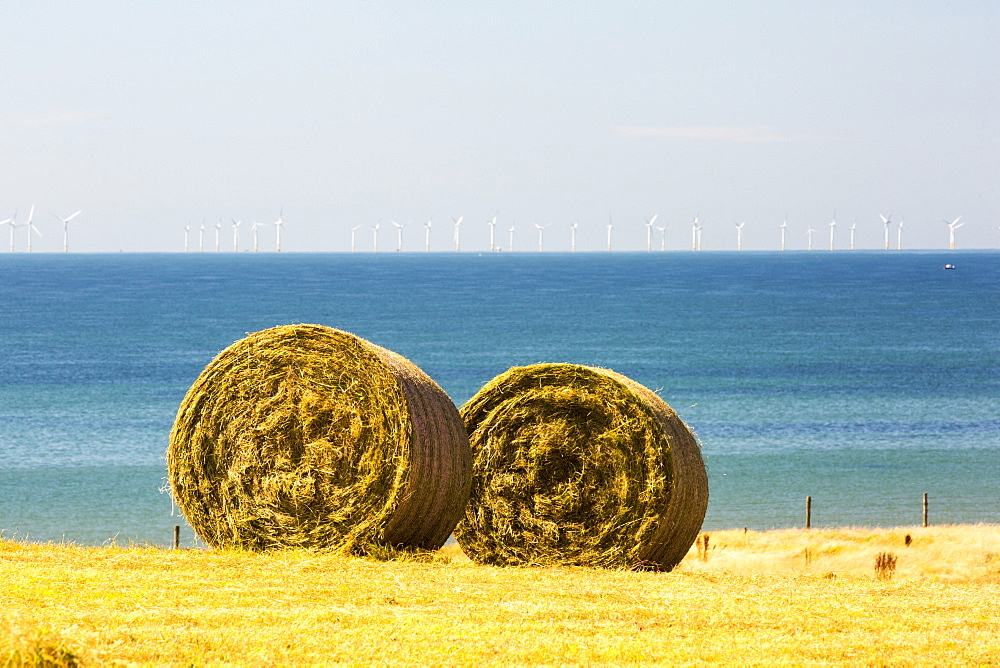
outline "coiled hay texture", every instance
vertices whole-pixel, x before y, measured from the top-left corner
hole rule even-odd
[[[658,395],[630,379],[606,369],[567,364],[542,364],[512,368],[491,381],[461,409],[473,451],[473,483],[469,505],[455,535],[465,553],[476,562],[497,565],[573,565],[670,571],[685,556],[699,533],[708,502],[708,483],[700,449],[692,432]]]
[[[167,456],[173,498],[200,537],[214,547],[259,550],[288,547],[359,552],[372,545],[436,550],[445,543],[463,512],[469,495],[471,460],[467,437],[456,407],[440,387],[407,359],[351,334],[317,325],[288,325],[253,333],[224,350],[206,367],[183,399],[172,431]]]

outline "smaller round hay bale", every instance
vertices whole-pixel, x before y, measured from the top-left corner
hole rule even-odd
[[[491,381],[461,408],[473,453],[473,481],[469,505],[455,535],[465,554],[478,563],[498,565],[573,565],[670,571],[687,553],[700,531],[707,507],[708,483],[701,453],[693,433],[658,395],[641,385],[610,370],[571,364],[541,364],[512,368]]]
[[[251,334],[222,351],[203,371],[182,400],[170,438],[167,459],[172,496],[195,531],[212,547],[257,550],[292,547],[320,550],[364,551],[368,545],[384,545],[399,548],[439,549],[445,542],[464,511],[469,492],[471,461],[467,437],[456,407],[440,387],[407,359],[349,333],[321,326],[304,324],[277,327]]]

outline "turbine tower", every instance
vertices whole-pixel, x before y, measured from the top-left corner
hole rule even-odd
[[[831,251],[835,250],[834,236],[836,224],[836,214],[835,212],[833,218],[829,224],[830,232],[830,243],[829,248]]]
[[[350,246],[352,254],[356,249],[356,243],[355,245],[356,237],[356,231],[364,225],[358,225],[351,228],[351,241]]]
[[[667,226],[657,226],[656,229],[660,231],[660,238],[661,242],[660,247],[660,252],[665,251],[665,231],[667,228]]]
[[[698,250],[699,242],[699,217],[697,216],[693,219],[692,226],[692,251]]]
[[[646,220],[645,224],[647,229],[647,252],[651,251],[652,229],[655,222],[659,214],[654,214],[651,218]]]
[[[283,207],[281,207],[278,218],[273,224],[276,228],[276,252],[281,252],[281,231],[284,223],[283,220]]]
[[[855,232],[857,219],[856,218],[849,229],[850,231],[850,250],[855,250]]]
[[[738,224],[734,223],[736,227],[737,231],[737,251],[742,251],[742,230],[745,225],[745,221]]]
[[[396,251],[401,253],[403,242],[402,237],[402,233],[403,229],[408,223],[401,224],[391,219],[391,223],[397,230],[397,244]]]
[[[889,226],[891,223],[891,213],[888,217],[881,214],[879,214],[883,222],[884,226],[884,249],[889,251]]]
[[[252,234],[253,248],[253,252],[259,252],[258,229],[261,225],[253,218],[250,230]]]
[[[571,252],[576,252],[576,233],[578,226],[578,221],[570,225],[571,235]]]
[[[430,237],[432,225],[432,218],[423,224],[425,228],[425,252],[430,252]]]
[[[239,228],[243,221],[238,221],[234,219],[231,219],[233,232],[233,251],[238,253],[239,235]]]
[[[807,248],[809,251],[813,250],[812,239],[812,235],[818,231],[808,227],[807,233],[808,243]]]
[[[42,237],[41,233],[36,226],[32,223],[33,218],[34,204],[29,211],[29,215],[25,227],[27,228],[28,242],[27,250],[30,254],[32,251],[32,231]]]
[[[610,213],[609,214],[609,221],[606,226],[607,232],[607,250],[610,252],[612,249],[612,233],[613,225]]]
[[[492,219],[486,222],[490,229],[490,252],[496,251],[497,249],[495,242],[495,228],[497,221],[498,212]]]
[[[543,230],[550,225],[543,226],[536,223],[533,223],[538,230],[539,236],[539,244],[538,248],[539,252],[543,252]]]
[[[786,250],[786,238],[787,218],[787,214],[783,222],[779,226],[781,233],[781,239],[780,250],[782,251]]]
[[[63,251],[68,253],[68,223],[82,213],[82,209],[65,218],[63,218],[53,213],[51,214],[63,223]]]
[[[514,252],[514,242],[515,226],[512,221],[512,226],[508,229],[509,235],[509,252]]]
[[[379,222],[372,226],[373,233],[373,252],[378,252],[378,239],[380,224]]]
[[[215,226],[216,230],[215,235],[215,252],[220,252],[220,235],[222,226],[221,219]]]
[[[944,221],[949,228],[949,250],[955,250],[955,231],[966,223],[961,223],[959,222],[962,216],[960,216],[954,220],[950,222]]]
[[[203,252],[203,248],[205,225],[204,217],[199,229],[199,252]]]
[[[453,218],[454,224],[454,236],[455,250],[460,252],[460,232],[462,221],[464,220],[464,216],[460,216],[458,219]]]
[[[189,239],[190,225],[186,225],[184,228],[184,253],[188,252],[189,248]]]
[[[902,250],[902,243],[901,239],[902,237],[902,232],[904,219],[901,218],[898,224],[897,231],[897,250]]]
[[[253,220],[251,228],[252,233],[253,237],[253,251],[257,253],[259,249],[258,238],[258,229],[266,224]]]

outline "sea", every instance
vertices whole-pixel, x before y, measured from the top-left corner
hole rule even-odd
[[[623,253],[367,253],[5,254],[0,257],[0,535],[7,539],[99,545],[111,543],[168,546],[179,524],[182,546],[201,546],[167,492],[165,453],[172,424],[184,392],[218,352],[250,332],[288,323],[318,323],[354,333],[415,361],[460,405],[493,377],[512,366],[543,362],[570,362],[611,368],[657,391],[698,435],[709,476],[710,498],[704,529],[747,528],[757,530],[804,526],[806,497],[812,497],[812,526],[912,526],[921,524],[925,493],[930,524],[1000,523],[1000,251],[679,252]]]

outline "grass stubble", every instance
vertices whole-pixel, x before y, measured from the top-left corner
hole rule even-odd
[[[294,550],[263,553],[200,550],[170,551],[139,547],[85,547],[0,541],[0,665],[29,664],[42,650],[63,652],[61,665],[127,663],[167,665],[198,664],[437,663],[675,663],[720,662],[745,664],[823,662],[913,664],[991,664],[1000,659],[1000,526],[980,525],[901,529],[730,531],[712,533],[707,554],[700,558],[695,548],[671,574],[570,567],[508,568],[474,565],[453,545],[424,560],[409,555],[386,561]],[[872,565],[877,554],[892,551],[899,560],[892,579],[878,579]]]

